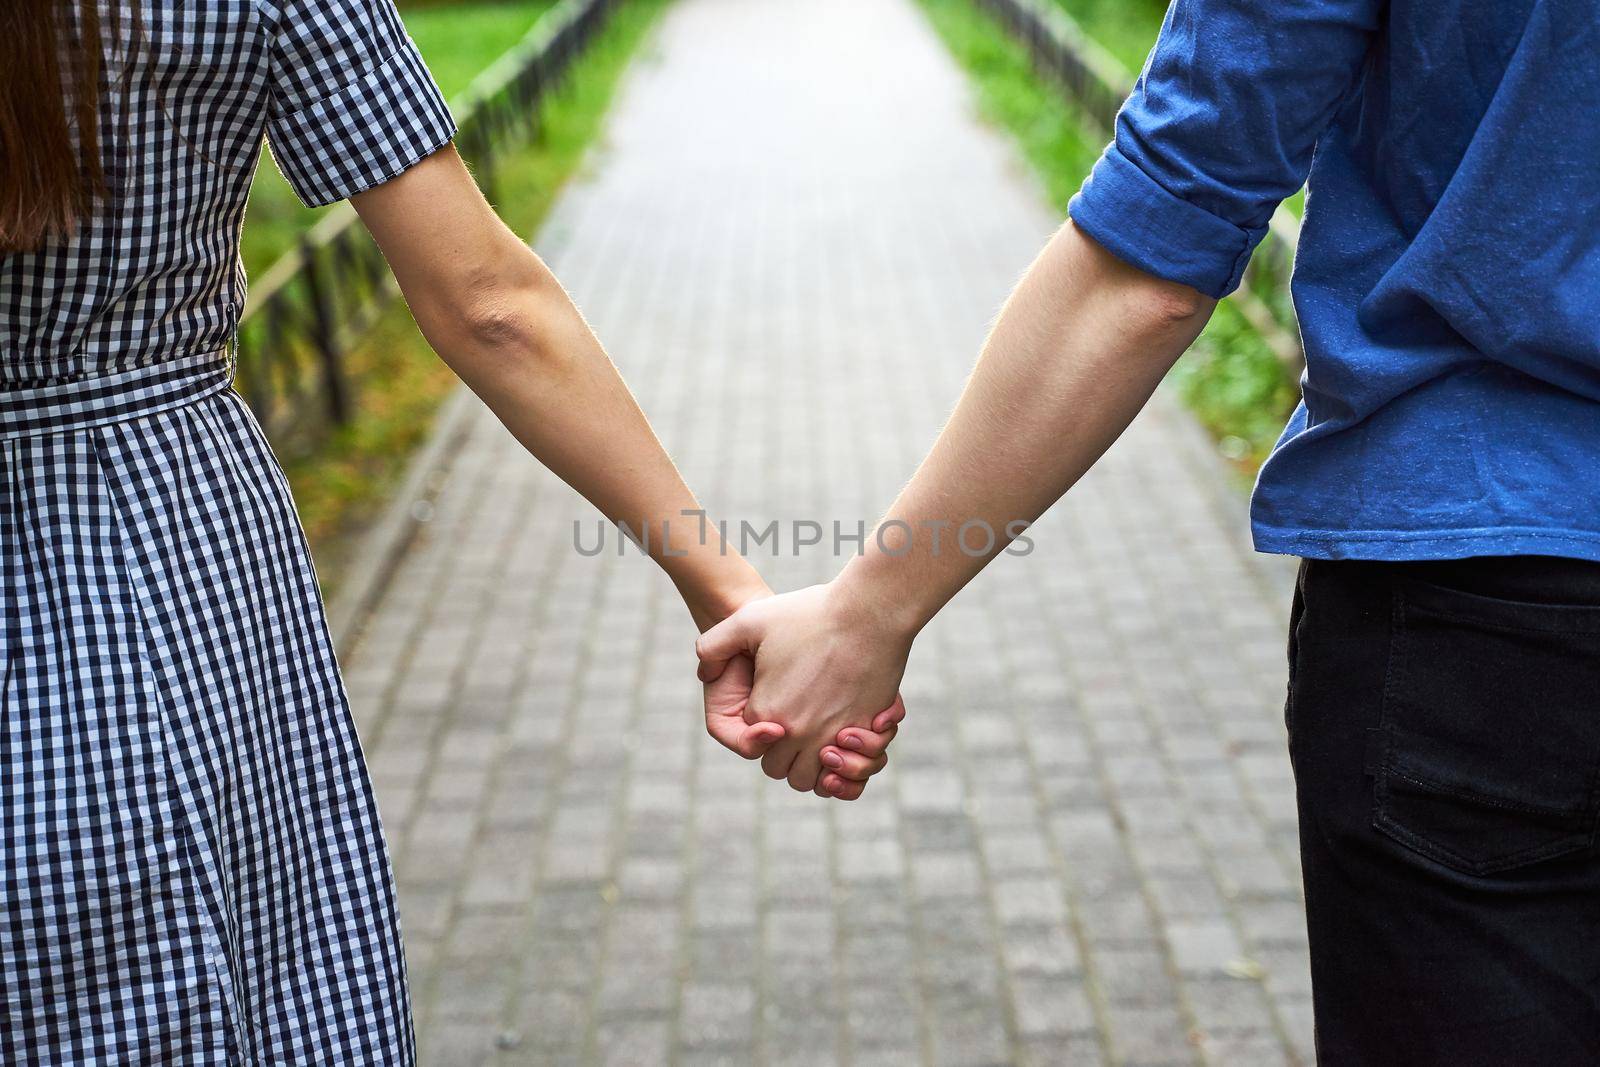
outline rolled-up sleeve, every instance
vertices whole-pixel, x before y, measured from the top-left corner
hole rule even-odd
[[[1072,221],[1115,255],[1153,275],[1184,283],[1219,299],[1235,288],[1277,205],[1304,184],[1317,143],[1359,81],[1387,0],[1173,0],[1150,58],[1117,119],[1114,138],[1069,206]]]
[[[442,95],[389,0],[285,0],[274,25],[271,55],[272,97],[268,120],[268,143],[277,166],[301,200],[311,207],[332,203],[392,179],[451,140],[457,130]]]

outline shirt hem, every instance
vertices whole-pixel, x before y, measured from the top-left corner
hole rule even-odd
[[[1258,552],[1331,560],[1412,561],[1455,559],[1485,556],[1545,555],[1600,562],[1600,531],[1509,527],[1421,530],[1299,530],[1268,527],[1257,524],[1252,527],[1254,546]]]

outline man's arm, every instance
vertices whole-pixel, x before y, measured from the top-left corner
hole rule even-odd
[[[1172,0],[1157,43],[1116,123],[1114,140],[1068,207],[1072,223],[1054,238],[1007,304],[956,412],[920,471],[896,503],[890,518],[916,524],[985,520],[1001,535],[1007,522],[1035,518],[1084,472],[1125,427],[1210,314],[1211,302],[1236,288],[1277,204],[1305,182],[1318,142],[1360,78],[1387,14],[1387,0]],[[764,769],[802,787],[817,775],[817,745],[839,725],[859,723],[897,687],[913,634],[988,561],[948,550],[935,557],[921,535],[902,557],[893,556],[898,527],[882,529],[892,552],[872,551],[829,585],[754,606],[702,637],[708,675],[732,649],[760,647],[751,712],[776,718],[794,729],[764,756]],[[857,754],[843,766],[875,762]]]
[[[1007,301],[954,412],[913,479],[897,497],[887,516],[910,525],[884,528],[881,548],[876,537],[837,579],[842,597],[897,631],[912,637],[1011,540],[1018,523],[1032,523],[1067,491],[1118,438],[1207,321],[1216,302],[1189,287],[1153,277],[1121,262],[1068,222],[1050,241]],[[987,554],[973,555],[983,545],[985,528],[997,534]],[[957,543],[963,523],[978,522],[963,544]],[[936,552],[930,532],[936,523],[943,532]]]
[[[913,638],[941,607],[1009,543],[1008,525],[1035,520],[1073,484],[1119,436],[1204,325],[1216,302],[1184,284],[1166,281],[1127,265],[1068,223],[1051,240],[1009,298],[951,418],[865,551],[830,584],[754,603],[703,635],[698,646],[706,677],[739,652],[755,652],[757,672],[747,720],[774,718],[787,732],[763,757],[767,773],[807,790],[818,782],[824,744],[844,727],[861,726],[895,696]],[[957,545],[958,530],[967,522],[984,522],[997,536],[986,554],[971,555]],[[830,748],[826,752],[852,772],[879,762],[871,757]],[[968,546],[982,547],[983,537],[969,536]],[[937,551],[930,531],[942,530]]]

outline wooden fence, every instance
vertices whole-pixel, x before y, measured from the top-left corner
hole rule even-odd
[[[277,446],[303,450],[351,417],[360,387],[347,372],[345,354],[371,327],[398,291],[386,264],[349,205],[344,203],[317,222],[300,241],[252,286],[239,330],[236,384]],[[522,41],[475,80],[452,107],[460,131],[455,143],[492,200],[498,160],[535,136],[542,100],[557,86],[621,0],[563,0],[539,20]]]
[[[1135,76],[1088,34],[1053,0],[976,0],[1028,47],[1037,69],[1064,88],[1077,108],[1109,138],[1119,109],[1133,88]],[[1299,230],[1299,219],[1281,205],[1271,220],[1268,233],[1253,256],[1234,300],[1241,312],[1279,358],[1296,374],[1304,364],[1297,324],[1288,292]]]

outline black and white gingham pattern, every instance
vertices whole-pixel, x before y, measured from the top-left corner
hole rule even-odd
[[[244,292],[235,267],[238,225],[264,130],[289,178],[306,200],[329,201],[387,179],[436,149],[454,133],[447,111],[387,0],[146,0],[144,40],[125,90],[111,79],[103,123],[111,197],[73,239],[0,260],[0,1064],[412,1064],[415,1055],[388,855],[324,621],[314,574],[284,480],[248,410],[229,388],[225,350]]]
[[[245,286],[237,255],[238,232],[264,132],[280,168],[304,201],[327,204],[387,180],[448,141],[456,132],[447,108],[388,0],[101,0],[139,6],[143,28],[129,59],[108,57],[100,131],[110,196],[72,239],[56,240],[29,254],[0,257],[0,388],[112,373],[176,357],[221,351],[230,339],[244,305]]]

